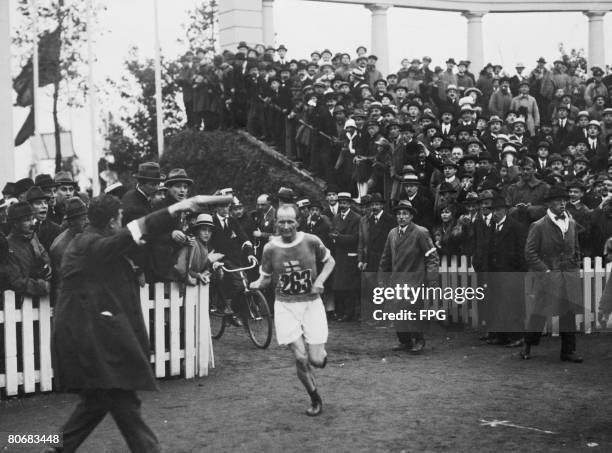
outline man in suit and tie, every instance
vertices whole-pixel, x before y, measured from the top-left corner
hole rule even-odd
[[[271,202],[269,194],[261,194],[256,201],[256,210],[251,215],[256,225],[256,229],[251,233],[255,239],[256,257],[260,260],[264,245],[268,242],[269,238],[274,232],[274,227],[276,219],[276,211]]]
[[[546,141],[542,141],[537,145],[536,154],[536,158],[535,162],[536,166],[536,172],[539,177],[545,176],[548,171],[550,149],[550,144]]]
[[[566,204],[569,198],[565,187],[555,185],[550,188],[545,198],[547,209],[546,214],[530,226],[525,247],[525,258],[528,269],[535,275],[532,290],[534,305],[533,310],[528,319],[525,337],[525,345],[520,357],[526,360],[531,358],[531,347],[539,344],[542,330],[549,316],[559,316],[559,327],[561,339],[560,361],[575,363],[582,363],[583,359],[576,354],[576,324],[575,315],[582,311],[582,287],[579,267],[580,255],[575,221],[566,213]]]
[[[487,271],[488,297],[486,302],[488,306],[486,323],[489,334],[488,344],[503,345],[510,347],[520,347],[523,343],[522,338],[524,327],[524,273],[525,269],[524,258],[524,247],[526,236],[526,231],[523,225],[507,215],[509,207],[502,196],[496,196],[491,203],[493,227],[490,238],[490,247],[485,251],[488,255]]]
[[[375,193],[370,196],[369,204],[370,214],[367,220],[367,236],[364,241],[363,248],[360,258],[359,267],[361,271],[374,272],[378,270],[380,260],[389,231],[396,226],[396,221],[393,216],[383,211],[384,203],[383,196],[379,193]]]
[[[588,127],[590,119],[588,111],[580,111],[577,116],[576,120],[576,124],[573,131],[572,140],[574,142],[581,140],[588,139]]]
[[[438,284],[439,259],[437,252],[427,228],[417,225],[412,221],[416,213],[415,209],[408,200],[400,200],[394,211],[398,226],[391,230],[386,239],[378,270],[379,287],[393,287],[397,284],[406,284],[410,287],[417,288],[424,284]],[[396,334],[400,343],[393,350],[407,350],[413,353],[421,353],[425,345],[424,331],[427,325],[421,321],[397,321],[396,326]],[[399,301],[398,308],[405,309],[416,312],[424,307],[423,300],[416,301]]]
[[[310,202],[309,211],[309,215],[305,222],[304,231],[310,234],[313,234],[320,238],[325,246],[329,249],[331,244],[331,240],[329,235],[331,231],[331,220],[321,212],[323,212],[321,201],[314,200]]]
[[[588,149],[585,156],[590,159],[591,168],[596,171],[600,171],[606,168],[608,160],[608,152],[607,147],[602,140],[600,136],[601,132],[601,125],[599,121],[593,120],[588,122],[587,131]]]
[[[358,255],[357,251],[359,235],[359,222],[361,217],[351,209],[352,198],[349,192],[339,192],[338,196],[339,212],[333,219],[330,237],[334,246],[333,252],[336,263],[333,286],[337,320],[341,322],[353,320],[356,315],[356,307],[359,303],[360,276],[358,266]]]
[[[123,209],[123,226],[134,220],[145,216],[149,214],[153,211],[151,204],[151,198],[157,192],[161,182],[165,179],[165,175],[161,175],[159,163],[154,162],[147,162],[139,165],[137,173],[133,175],[137,181],[136,187],[126,192],[121,200]],[[135,266],[134,270],[138,274],[143,270],[145,280],[152,283],[156,280],[153,259],[154,253],[150,243],[147,247],[135,249],[130,255],[133,260]]]
[[[322,214],[329,218],[329,219],[333,219],[337,215],[339,211],[338,194],[338,190],[336,186],[332,184],[328,184],[326,191],[326,195],[327,207],[324,209]]]
[[[228,269],[244,266],[253,258],[253,246],[235,218],[229,216],[230,203],[217,206],[215,215],[213,217],[214,228],[209,243],[209,249],[216,252],[224,255],[222,261]],[[230,305],[234,312],[239,312],[244,317],[246,308],[243,299],[237,297],[242,289],[242,283],[239,274],[235,273],[224,273],[222,280],[219,288],[223,294],[225,300],[231,300]],[[236,320],[236,324],[240,324],[240,320]]]
[[[564,150],[570,143],[574,134],[575,126],[574,121],[569,118],[570,109],[568,105],[560,104],[557,108],[557,118],[553,127],[553,137],[555,142],[561,150]]]
[[[450,137],[455,135],[455,128],[453,125],[453,121],[455,113],[455,108],[442,108],[440,114],[441,114],[440,131],[444,139],[449,139]]]
[[[415,211],[412,221],[416,224],[424,227],[431,231],[434,223],[434,201],[428,189],[420,183],[418,176],[413,173],[406,173],[401,176],[402,193],[399,198],[410,201]]]

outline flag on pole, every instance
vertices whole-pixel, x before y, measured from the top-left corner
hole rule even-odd
[[[30,106],[30,111],[25,121],[19,131],[16,137],[15,136],[14,146],[17,147],[21,145],[26,141],[33,135],[35,131],[34,124],[34,106]]]
[[[61,45],[61,32],[58,26],[53,32],[45,32],[38,42],[39,70],[39,87],[43,87],[56,81],[59,76],[59,65]],[[33,100],[33,67],[32,58],[30,58],[19,74],[14,80],[13,87],[17,93],[17,100],[16,105],[24,107],[32,104]]]
[[[33,60],[31,57],[13,82],[13,87],[17,94],[16,105],[23,107],[31,106],[29,114],[15,138],[15,146],[19,146],[35,133],[35,124],[33,83]],[[39,88],[55,82],[59,77],[59,65],[61,45],[61,34],[59,25],[53,32],[45,32],[38,42],[39,82]]]

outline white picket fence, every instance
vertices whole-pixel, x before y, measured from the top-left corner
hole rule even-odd
[[[151,341],[151,359],[156,377],[180,376],[187,378],[207,376],[209,367],[214,367],[214,357],[211,338],[209,312],[209,285],[187,286],[184,297],[178,284],[156,283],[152,289],[147,286],[141,288],[141,305],[144,319]],[[17,309],[15,295],[11,290],[1,295],[3,303],[0,307],[0,393],[4,390],[7,396],[15,395],[20,392],[27,393],[51,391],[53,375],[50,342],[53,311],[47,298],[33,299],[26,297]]]
[[[612,263],[605,264],[601,257],[591,258],[586,257],[583,262],[580,273],[583,285],[583,299],[584,313],[576,316],[577,330],[589,334],[595,331],[602,330],[597,321],[597,315],[600,299],[607,280],[612,268]],[[470,287],[474,288],[479,285],[477,275],[470,263],[467,256],[454,256],[449,259],[442,256],[440,268],[441,286],[454,288],[461,287]],[[436,309],[445,309],[448,322],[465,324],[477,327],[482,324],[478,314],[478,302],[469,302],[458,304],[451,301],[436,300],[431,302],[429,308]],[[547,322],[546,331],[558,336],[559,328],[559,317],[553,317]],[[612,316],[608,323],[607,329],[612,328]],[[530,307],[526,307],[526,311],[530,312]]]
[[[147,286],[141,288],[141,304],[146,326],[150,335],[152,351],[151,358],[156,377],[180,376],[187,378],[207,375],[209,367],[214,367],[214,357],[211,340],[209,312],[209,289],[207,285],[187,287],[183,298],[180,293],[181,289],[178,284],[157,283],[152,289]],[[8,396],[24,393],[51,391],[53,372],[51,365],[50,340],[52,311],[48,298],[24,300],[20,308],[16,308],[14,292],[8,291],[3,294],[3,303],[0,307],[0,393],[4,390]],[[585,258],[581,272],[584,298],[584,315],[577,316],[577,328],[587,334],[600,329],[596,317],[599,301],[612,266],[604,264],[601,258]],[[478,287],[477,275],[465,256],[442,259],[440,269],[441,287]],[[477,327],[483,323],[478,319],[478,302],[455,303],[451,301],[432,301],[430,308],[446,310],[448,322],[459,323]],[[547,326],[549,333],[558,334],[558,318],[552,318]],[[612,329],[612,320],[608,327]]]

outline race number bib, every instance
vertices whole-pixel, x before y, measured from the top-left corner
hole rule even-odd
[[[312,285],[311,274],[311,269],[306,269],[304,270],[298,270],[284,273],[280,275],[279,284],[280,288],[279,289],[281,294],[290,296],[308,294],[311,292]]]

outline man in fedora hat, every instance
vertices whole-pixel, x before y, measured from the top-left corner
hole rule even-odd
[[[415,211],[412,222],[431,230],[434,224],[434,200],[429,189],[422,185],[416,173],[415,175],[414,170],[403,173],[400,178],[400,190],[399,199],[409,200]]]
[[[64,215],[64,201],[77,195],[77,191],[78,185],[75,181],[71,173],[66,171],[61,171],[55,174],[54,180],[56,187],[55,207],[52,218],[55,223],[59,224],[63,221]]]
[[[527,232],[522,224],[507,215],[509,206],[501,195],[496,195],[492,201],[492,230],[490,238],[490,245],[487,249],[488,254],[487,273],[487,306],[483,312],[488,316],[485,320],[489,334],[488,344],[517,347],[522,345],[525,312],[524,307],[524,273],[526,269],[524,257],[524,248]]]
[[[60,274],[61,260],[69,244],[76,235],[83,232],[87,224],[87,207],[83,201],[78,197],[69,198],[65,203],[65,215],[64,220],[68,227],[60,234],[55,239],[50,247],[49,252],[53,274],[53,279],[54,297],[51,303],[55,303],[58,295],[61,283]]]
[[[161,173],[159,164],[155,162],[147,162],[138,165],[138,172],[133,175],[138,182],[135,188],[126,192],[121,201],[122,201],[124,212],[124,223],[126,224],[133,220],[144,216],[153,211],[150,200],[152,196],[157,190],[164,177]]]
[[[359,224],[361,216],[351,209],[352,201],[351,194],[347,192],[339,192],[338,197],[339,213],[332,219],[332,229],[330,236],[333,246],[334,258],[336,262],[333,285],[336,315],[339,321],[352,321],[356,315],[356,309],[359,303],[359,293],[360,283],[358,266],[358,255],[357,251],[359,236]]]
[[[378,270],[379,286],[393,287],[397,284],[407,284],[411,287],[419,287],[424,284],[437,284],[438,279],[439,257],[430,235],[426,228],[417,225],[412,221],[416,213],[415,209],[408,200],[400,200],[393,210],[395,214],[398,226],[391,230],[386,239]],[[396,334],[400,343],[393,350],[407,350],[414,353],[421,353],[425,345],[424,331],[427,325],[419,321],[398,321],[396,325]],[[407,308],[418,313],[419,309],[423,308],[423,300],[399,303],[401,308]]]
[[[29,178],[22,178],[15,183],[15,197],[20,201],[25,201],[25,196],[28,189],[34,185],[33,179]]]
[[[41,296],[49,294],[51,274],[50,259],[47,251],[40,242],[34,230],[34,212],[30,204],[26,201],[20,201],[10,206],[6,217],[11,227],[11,231],[7,238],[9,247],[11,270],[11,288],[20,294],[31,296]]]
[[[575,221],[566,213],[566,204],[569,197],[564,187],[557,185],[551,187],[544,198],[547,208],[546,215],[532,224],[529,229],[525,247],[525,259],[528,267],[535,277],[531,293],[534,306],[528,319],[525,337],[525,345],[520,357],[524,359],[531,359],[531,347],[538,345],[544,325],[549,316],[559,316],[559,327],[561,339],[560,360],[573,363],[582,363],[582,358],[576,354],[576,325],[575,314],[582,311],[582,292],[579,268],[580,256]]]
[[[366,219],[367,223],[365,230],[360,230],[359,253],[359,261],[358,266],[361,271],[374,272],[378,270],[380,260],[388,233],[396,224],[395,217],[383,211],[384,205],[384,199],[380,193],[374,193],[369,196],[368,204],[369,214]],[[363,235],[363,231],[368,232]]]
[[[38,238],[48,252],[53,241],[61,232],[61,229],[59,225],[49,220],[47,216],[48,212],[48,204],[49,198],[41,188],[37,186],[32,186],[26,194],[26,201],[32,206],[34,213],[34,232],[37,234]]]

